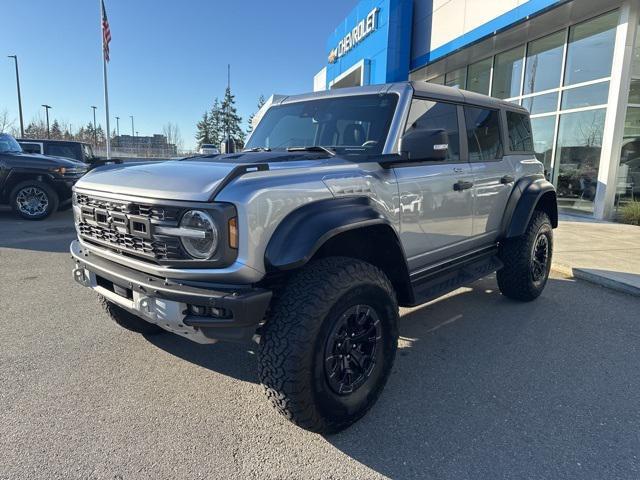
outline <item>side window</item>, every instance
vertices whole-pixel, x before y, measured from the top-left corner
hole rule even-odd
[[[57,156],[79,160],[81,160],[77,154],[74,148],[70,146],[62,144],[50,144],[47,149],[47,155]]]
[[[458,161],[460,158],[460,139],[458,123],[457,106],[453,104],[438,102],[422,99],[413,99],[411,105],[406,127],[405,133],[413,129],[436,130],[444,130],[448,136],[448,155],[447,159],[450,161]]]
[[[515,152],[529,152],[533,153],[533,145],[531,125],[528,115],[510,111],[506,112],[510,149]]]
[[[468,142],[469,158],[469,162],[479,162],[492,161],[501,158],[503,153],[500,131],[499,110],[486,109],[475,107],[464,107],[466,126],[466,133]]]
[[[39,144],[31,143],[21,143],[20,145],[22,146],[23,152],[28,153],[33,153],[40,154],[41,152],[41,148]]]

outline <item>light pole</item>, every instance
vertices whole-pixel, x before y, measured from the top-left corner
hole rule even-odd
[[[130,116],[131,122],[131,127],[132,137],[135,136],[134,122],[134,118],[131,114]]]
[[[49,118],[49,109],[53,108],[51,106],[46,104],[42,104],[42,108],[43,106],[45,109],[46,116],[47,134],[47,138],[50,139],[50,135]]]
[[[97,134],[96,115],[96,111],[97,107],[95,106],[91,106],[91,108],[93,109],[93,113],[94,133],[94,146],[97,147]]]
[[[9,55],[8,58],[12,58],[14,59],[16,75],[17,92],[18,100],[19,115],[20,123],[21,137],[24,137],[24,129],[23,116],[22,107],[21,94],[19,77],[18,60],[17,55]]]
[[[118,137],[120,136],[119,125],[119,123],[120,117],[118,116],[115,117],[116,121],[116,133]]]

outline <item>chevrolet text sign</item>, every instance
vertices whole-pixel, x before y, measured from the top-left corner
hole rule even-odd
[[[362,41],[377,28],[377,15],[379,8],[375,8],[370,11],[366,18],[361,20],[338,44],[329,54],[328,59],[329,63],[334,63]]]

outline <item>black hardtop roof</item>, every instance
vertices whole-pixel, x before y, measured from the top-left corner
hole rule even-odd
[[[33,142],[50,143],[71,144],[75,144],[90,145],[89,143],[85,142],[78,141],[72,140],[48,139],[42,139],[22,138],[15,139],[19,142]]]

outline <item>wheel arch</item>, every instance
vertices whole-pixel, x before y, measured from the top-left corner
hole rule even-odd
[[[503,227],[502,229],[504,238],[512,238],[522,235],[526,230],[534,211],[538,210],[544,212],[549,216],[553,228],[558,227],[558,217],[557,196],[554,186],[547,180],[538,176],[522,177],[517,183],[509,199],[503,220]]]

